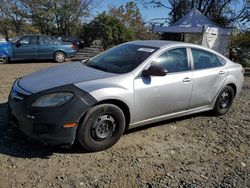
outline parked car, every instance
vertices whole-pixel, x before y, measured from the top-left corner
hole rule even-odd
[[[82,146],[89,151],[97,151],[105,149],[115,144],[124,132],[124,130],[168,119],[211,110],[216,115],[222,115],[228,112],[233,102],[234,98],[238,96],[241,91],[244,79],[241,65],[233,62],[215,51],[193,44],[157,40],[155,41],[138,41],[126,43],[113,48],[91,59],[85,61],[62,65],[43,70],[17,80],[12,87],[8,102],[13,123],[30,137],[51,145],[64,144],[73,144],[74,140],[78,139]]]
[[[70,43],[63,43],[54,38],[50,36],[40,35],[25,35],[16,38],[11,41],[10,43],[6,43],[0,44],[0,58],[5,56],[6,57],[1,59],[3,59],[3,63],[8,63],[9,61],[24,60],[48,60],[52,59],[59,63],[62,63],[65,59],[67,57],[71,57],[75,55],[77,51],[76,47]]]
[[[79,38],[72,36],[65,35],[59,36],[58,35],[54,37],[63,42],[70,42],[74,45],[79,49],[85,48],[84,47],[84,41],[79,39]]]

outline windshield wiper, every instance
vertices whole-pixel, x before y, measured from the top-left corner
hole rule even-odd
[[[83,65],[87,65],[87,64],[90,60],[91,59],[86,59],[81,61]]]
[[[107,72],[108,72],[107,69],[104,68],[97,65],[89,64],[84,64],[87,66],[100,70]]]
[[[108,71],[107,70],[107,69],[103,67],[101,67],[98,65],[93,64],[89,64],[90,60],[91,59],[85,59],[87,60],[82,60],[82,64],[86,66],[94,68],[100,70],[107,72],[110,72]]]

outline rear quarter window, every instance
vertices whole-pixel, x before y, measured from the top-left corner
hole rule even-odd
[[[225,65],[226,64],[226,60],[223,58],[219,56],[218,57],[218,58],[222,65]]]

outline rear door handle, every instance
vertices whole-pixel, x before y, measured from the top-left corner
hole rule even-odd
[[[189,82],[193,79],[186,77],[188,78],[184,78],[183,81],[184,82]]]
[[[219,74],[221,75],[223,75],[227,72],[223,71],[220,71]]]

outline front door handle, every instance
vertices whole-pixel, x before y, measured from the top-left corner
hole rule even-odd
[[[193,79],[186,77],[188,78],[184,78],[183,81],[184,82],[189,82]]]

